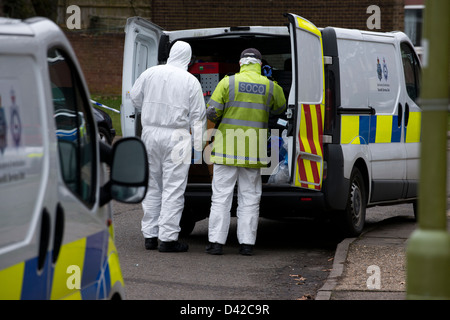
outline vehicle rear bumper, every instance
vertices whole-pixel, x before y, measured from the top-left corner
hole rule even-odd
[[[271,218],[298,217],[311,217],[325,211],[324,195],[322,192],[312,191],[286,186],[263,185],[263,190],[260,205],[260,216]],[[185,194],[185,212],[198,221],[203,219],[209,216],[211,201],[212,190],[210,184],[188,184]],[[234,217],[237,204],[237,192],[235,188],[233,204],[231,213]]]

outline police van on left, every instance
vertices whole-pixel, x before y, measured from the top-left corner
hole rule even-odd
[[[119,140],[111,147],[99,141],[97,128],[86,83],[73,50],[63,32],[52,22],[44,18],[35,18],[23,20],[0,18],[0,299],[115,299],[124,297],[124,283],[114,239],[111,204],[112,199],[128,203],[141,202],[147,190],[148,172],[147,152],[139,138],[126,138]]]

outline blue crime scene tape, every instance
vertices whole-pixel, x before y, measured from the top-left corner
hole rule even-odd
[[[90,102],[98,106],[106,109],[120,114],[120,111],[110,107],[106,106],[91,99],[90,101],[92,101]]]

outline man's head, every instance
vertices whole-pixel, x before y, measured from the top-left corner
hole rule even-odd
[[[167,59],[167,64],[169,64],[177,66],[184,69],[185,70],[187,70],[190,60],[191,60],[192,52],[191,46],[187,43],[183,41],[177,41],[172,47],[170,51],[168,61]]]
[[[239,60],[240,65],[255,63],[261,64],[262,56],[258,49],[253,48],[249,48],[242,51],[240,58],[240,62]]]

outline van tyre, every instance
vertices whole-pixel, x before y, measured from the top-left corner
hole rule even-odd
[[[107,145],[111,145],[112,141],[112,140],[111,136],[109,132],[106,128],[99,126],[98,128],[99,140],[103,142],[109,144]]]
[[[347,202],[346,209],[340,212],[339,217],[339,221],[344,232],[345,236],[352,237],[360,235],[363,230],[365,222],[367,195],[363,177],[358,168],[353,168],[350,180],[350,185]]]

